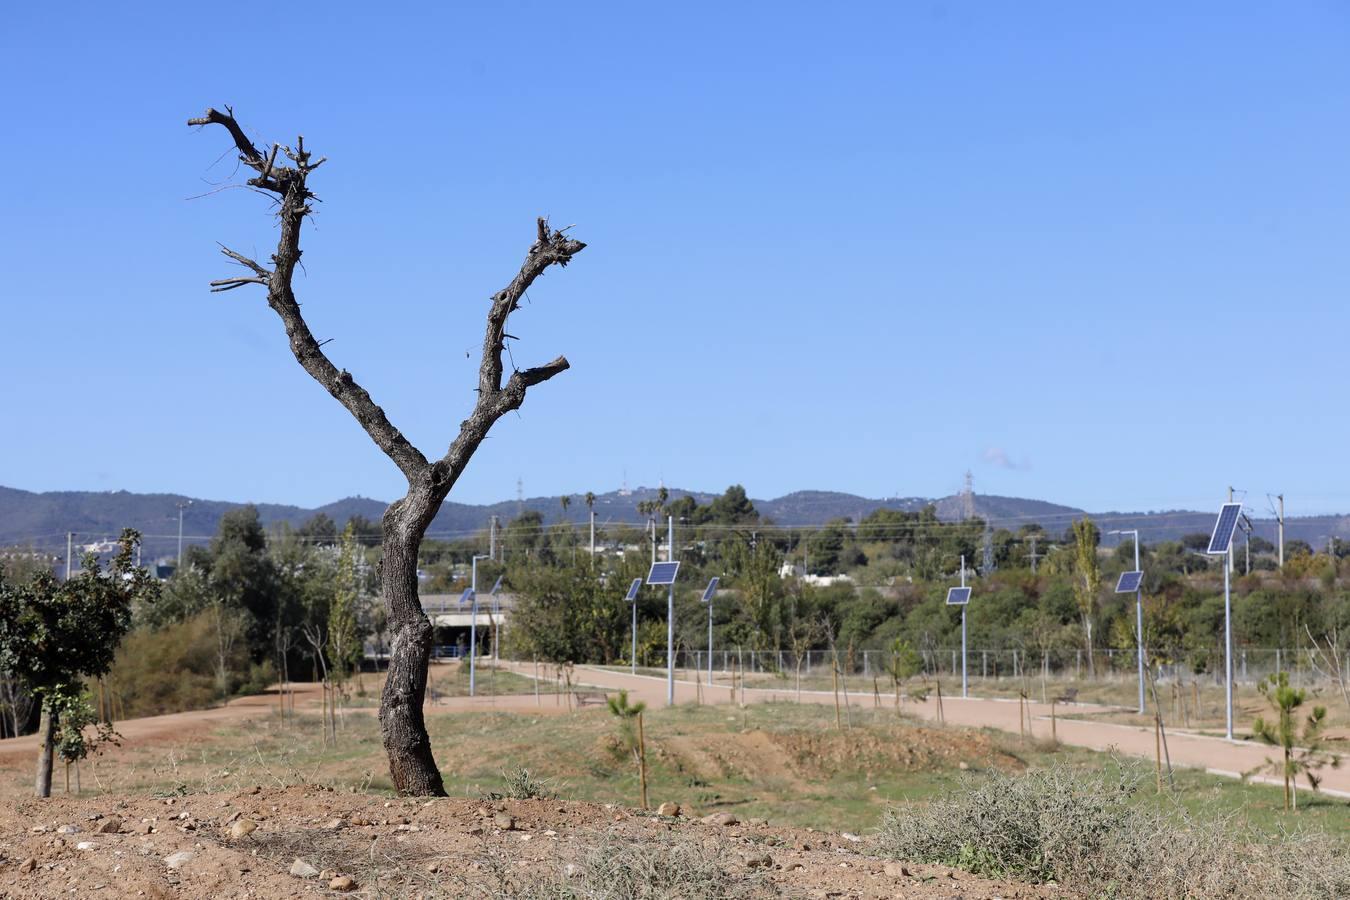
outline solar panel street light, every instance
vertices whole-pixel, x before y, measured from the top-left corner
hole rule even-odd
[[[660,586],[673,585],[676,579],[680,563],[676,562],[659,562],[652,564],[646,581],[648,585]]]
[[[961,554],[960,561],[960,587],[949,588],[946,600],[947,605],[959,605],[961,609],[962,651],[962,695],[963,699],[968,697],[967,661],[967,635],[966,610],[971,594],[971,588],[965,586],[965,557]]]
[[[675,658],[675,581],[679,565],[674,559],[675,550],[673,516],[668,516],[668,553],[670,561],[664,564],[661,574],[662,579],[668,577],[667,612],[667,704],[672,707],[675,702],[674,666]],[[648,578],[649,583],[655,583],[652,576],[657,574],[658,564],[654,564]]]
[[[1128,571],[1121,573],[1115,589],[1115,593],[1134,593],[1140,589],[1143,574],[1142,571]]]
[[[642,578],[634,578],[624,599],[632,606],[632,631],[630,657],[630,671],[636,675],[636,647],[637,599],[643,582]]]
[[[1130,530],[1112,530],[1109,534],[1131,535],[1134,543],[1135,571],[1122,573],[1116,587],[1116,593],[1128,593],[1132,592],[1136,594],[1136,650],[1138,677],[1138,714],[1145,714],[1144,647],[1142,625],[1142,573],[1140,563],[1140,546],[1138,529]]]
[[[707,682],[709,686],[713,686],[713,598],[717,590],[720,578],[715,575],[710,581],[701,599],[708,606],[708,667]]]
[[[1228,552],[1241,512],[1242,503],[1225,503],[1219,512],[1206,553],[1210,555],[1220,555]]]
[[[1233,677],[1230,571],[1227,558],[1223,564],[1224,573],[1225,661],[1226,738],[1233,741],[1233,701],[1232,697]],[[1224,503],[1219,512],[1206,553],[1210,555],[1227,555],[1231,547],[1232,538],[1240,516],[1242,503]]]

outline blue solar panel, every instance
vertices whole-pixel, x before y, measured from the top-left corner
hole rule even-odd
[[[1114,593],[1133,593],[1139,590],[1143,573],[1140,571],[1129,571],[1121,573]]]
[[[719,577],[713,577],[709,583],[701,599],[703,603],[707,603],[711,601],[717,590],[720,579]]]
[[[673,585],[675,581],[680,563],[676,562],[660,562],[652,564],[646,584],[653,585]]]
[[[964,605],[968,604],[971,594],[972,588],[968,587],[953,587],[949,589],[946,600],[947,605]]]
[[[490,592],[490,595],[496,595],[499,591],[502,585],[503,580],[505,576],[499,576],[496,580]]]
[[[1207,554],[1215,555],[1224,554],[1228,552],[1236,525],[1241,512],[1242,503],[1227,503],[1222,506],[1207,550]]]
[[[626,601],[631,602],[637,598],[640,588],[643,582],[641,578],[635,578],[632,582],[625,598]]]
[[[464,591],[460,599],[460,605],[462,606],[470,604],[473,601],[475,593],[472,588],[469,588]]]

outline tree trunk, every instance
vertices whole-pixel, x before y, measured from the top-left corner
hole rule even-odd
[[[416,521],[419,517],[429,523],[431,515],[413,516],[403,512],[409,503],[405,500],[391,505],[384,515],[384,553],[381,565],[382,594],[386,609],[391,645],[379,716],[384,746],[389,759],[392,784],[399,795],[446,796],[444,785],[432,753],[423,715],[428,666],[433,636],[431,624],[420,606],[417,576],[417,551],[426,525]]]
[[[54,754],[54,737],[58,718],[43,705],[39,726],[40,744],[37,766],[35,789],[36,796],[41,798],[50,797],[51,793],[52,770]]]

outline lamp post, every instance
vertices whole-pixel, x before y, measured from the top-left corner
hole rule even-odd
[[[1142,632],[1142,576],[1136,588],[1136,631],[1138,686],[1138,712],[1141,716],[1145,713],[1144,650]],[[1140,554],[1139,533],[1137,529],[1127,530],[1122,529],[1108,532],[1117,535],[1132,535],[1134,544],[1134,571],[1140,572]]]
[[[470,661],[470,684],[469,693],[470,697],[475,697],[476,679],[476,638],[478,605],[477,584],[477,564],[480,559],[489,559],[489,555],[474,555],[471,560],[471,585],[470,590],[472,594],[471,622]]]
[[[962,698],[967,700],[968,696],[967,663],[967,635],[966,604],[962,604],[961,609],[962,639]],[[965,588],[965,559],[963,554],[961,558],[960,587]]]
[[[711,580],[701,600],[708,606],[708,655],[707,682],[709,686],[713,686],[713,601],[720,579],[715,575]]]
[[[1241,514],[1242,503],[1238,502],[1227,502],[1221,508],[1206,553],[1212,556],[1223,556],[1224,584],[1224,615],[1226,738],[1233,741],[1233,702],[1232,698],[1233,680],[1231,594],[1229,559],[1232,551],[1232,537]]]
[[[675,704],[675,596],[675,587],[673,578],[668,586],[667,623],[667,705],[671,706]],[[675,562],[673,516],[668,516],[668,562]]]

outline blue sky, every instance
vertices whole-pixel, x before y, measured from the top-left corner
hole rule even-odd
[[[442,453],[469,407],[486,300],[517,268],[541,213],[591,244],[569,268],[544,275],[510,327],[521,366],[566,353],[574,369],[533,392],[519,415],[501,421],[451,496],[470,503],[542,494],[657,483],[712,490],[739,481],[756,497],[815,487],[877,496],[950,494],[970,468],[977,492],[1032,496],[1098,510],[1216,506],[1226,487],[1286,493],[1291,514],[1350,509],[1345,467],[1350,205],[1350,10],[1343,3],[1051,4],[385,4],[272,5],[262,14],[220,4],[16,6],[1,32],[0,251],[0,375],[7,387],[0,484],[27,489],[171,491],[212,498],[317,504],[349,494],[394,498],[402,480],[343,410],[298,368],[259,289],[209,295],[205,283],[228,272],[215,241],[264,257],[276,234],[263,197],[219,185],[239,181],[224,132],[184,127],[207,106],[228,103],[258,140],[305,141],[330,160],[311,183],[322,199],[296,287],[313,330],[428,455]]]

